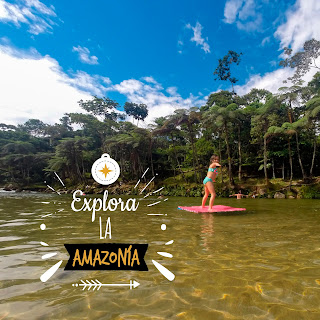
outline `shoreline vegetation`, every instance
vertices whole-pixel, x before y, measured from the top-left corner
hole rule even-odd
[[[138,192],[134,186],[146,169],[150,168],[143,184],[156,175],[156,187],[164,186],[163,195],[182,196],[201,196],[203,191],[202,180],[206,176],[210,157],[214,154],[219,156],[221,166],[215,185],[217,196],[227,197],[241,190],[244,195],[261,197],[310,198],[320,198],[320,68],[313,63],[320,55],[320,41],[313,39],[305,43],[303,51],[292,54],[292,49],[284,48],[284,55],[288,57],[280,62],[281,66],[294,69],[294,75],[287,79],[287,86],[279,88],[278,93],[272,93],[264,89],[254,88],[248,93],[241,96],[234,91],[237,79],[232,76],[243,55],[230,50],[219,62],[214,74],[218,80],[232,84],[232,92],[224,90],[209,94],[201,107],[181,108],[177,105],[172,114],[156,118],[147,126],[142,124],[148,115],[148,106],[127,101],[123,106],[107,97],[94,97],[90,100],[78,102],[83,113],[67,113],[55,124],[47,124],[38,119],[30,119],[23,124],[15,125],[0,123],[0,184],[7,190],[34,190],[45,191],[47,184],[68,193],[80,188],[85,193],[102,193],[104,188],[94,183],[90,174],[92,164],[105,153],[118,162],[122,172],[117,182],[109,187],[110,193],[121,194],[134,194]],[[311,68],[319,70],[308,83],[304,83],[303,78]],[[57,174],[67,186],[66,190],[62,189]]]
[[[249,198],[266,198],[289,199],[320,199],[320,177],[316,177],[307,183],[301,180],[293,180],[290,185],[290,181],[284,181],[281,179],[270,179],[268,186],[264,184],[264,179],[259,180],[251,178],[231,186],[218,180],[215,184],[217,197],[227,198],[237,192],[241,192],[245,196]],[[109,186],[102,186],[90,179],[87,184],[69,185],[64,188],[60,184],[51,185],[55,190],[62,194],[71,194],[78,189],[88,195],[93,194],[103,194],[105,190],[114,195],[139,195],[139,192],[148,182],[141,182],[138,188],[134,188],[137,181],[126,182],[128,183],[116,182]],[[165,188],[153,196],[162,198],[168,196],[195,197],[203,197],[203,185],[192,183],[180,183],[172,178],[166,180],[156,184],[152,182],[147,188],[145,193],[151,192],[159,188],[163,187]],[[20,186],[16,184],[9,183],[0,188],[5,191],[26,192],[37,191],[35,192],[55,193],[44,184],[40,185],[36,184],[27,186]]]

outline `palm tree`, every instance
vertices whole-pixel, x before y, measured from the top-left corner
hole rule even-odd
[[[287,137],[288,145],[288,151],[290,170],[290,181],[289,188],[291,188],[293,176],[293,164],[292,159],[291,142],[291,138],[294,133],[295,135],[295,131],[290,123],[286,122],[281,127],[275,126],[271,126],[269,127],[267,132],[265,135],[266,138],[269,138],[280,135],[285,136]]]
[[[279,125],[279,116],[276,112],[280,110],[280,105],[279,107],[280,102],[274,98],[269,98],[265,104],[261,104],[259,109],[258,107],[256,115],[252,116],[251,126],[252,124],[251,134],[256,141],[260,141],[263,140],[263,154],[264,172],[266,185],[268,185],[267,164],[268,155],[267,152],[267,145],[271,136],[268,132],[269,127]]]
[[[312,177],[313,173],[314,164],[315,158],[316,153],[317,143],[319,143],[319,135],[320,127],[319,123],[320,113],[320,95],[316,95],[316,96],[311,99],[311,100],[307,102],[306,107],[306,118],[310,127],[310,128],[313,133],[313,150],[312,161],[310,169],[310,177]]]
[[[231,152],[229,140],[229,132],[232,127],[236,121],[236,115],[235,110],[237,109],[237,105],[235,103],[231,103],[226,107],[221,107],[217,105],[213,105],[209,110],[205,112],[204,116],[208,121],[214,122],[217,126],[221,128],[222,133],[223,133],[226,145],[228,161],[228,169],[229,181],[232,186],[234,183],[232,171],[232,167]]]
[[[75,182],[84,181],[85,179],[84,153],[88,145],[89,139],[77,136],[73,138],[63,138],[57,146],[55,151],[55,155],[49,160],[49,163],[45,170],[50,172],[57,171],[61,173],[63,177],[67,177],[71,178]]]
[[[234,111],[235,113],[235,123],[237,128],[238,156],[238,178],[240,182],[242,179],[242,145],[241,140],[242,142],[241,135],[241,128],[244,127],[244,124],[247,119],[246,113],[245,110],[240,108],[240,106],[238,106],[238,108]]]
[[[199,164],[195,142],[197,131],[196,124],[200,123],[201,114],[197,108],[190,108],[189,110],[183,109],[179,109],[175,110],[174,114],[169,117],[169,121],[170,121],[177,127],[181,126],[182,130],[184,127],[186,131],[191,143],[192,149],[192,155],[195,180],[196,181],[200,182],[200,178],[197,174],[198,172],[197,168],[199,168]]]
[[[293,107],[300,107],[300,103],[302,102],[303,97],[307,94],[308,88],[305,88],[298,85],[295,85],[290,87],[285,87],[279,88],[280,93],[278,97],[281,102],[284,103],[287,108],[288,121],[291,124],[297,120],[297,116]],[[296,139],[297,155],[303,178],[303,181],[307,179],[301,157],[299,138],[299,133],[297,129],[293,131]],[[295,128],[292,125],[291,129]]]
[[[154,129],[153,134],[156,136],[166,136],[171,140],[172,144],[174,159],[173,167],[174,177],[176,176],[176,168],[179,168],[178,169],[182,175],[183,178],[186,182],[186,178],[183,171],[179,160],[176,143],[176,138],[180,133],[180,131],[176,124],[177,120],[174,116],[169,116],[160,120],[163,120],[158,122],[158,126]]]

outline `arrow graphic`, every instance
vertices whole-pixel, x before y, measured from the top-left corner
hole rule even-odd
[[[82,285],[83,289],[82,290],[88,289],[89,291],[92,287],[94,292],[95,289],[99,290],[102,286],[129,286],[130,288],[130,290],[139,286],[140,284],[140,283],[134,280],[130,280],[130,283],[128,284],[104,284],[99,281],[97,279],[93,280],[85,280],[84,282],[82,279],[80,284],[76,283],[71,285],[77,287],[79,286],[80,288]]]

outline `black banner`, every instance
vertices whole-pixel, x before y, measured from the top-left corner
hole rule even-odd
[[[125,270],[148,271],[148,268],[144,260],[144,257],[147,250],[148,244],[134,244],[112,243],[96,243],[94,244],[66,244],[64,245],[68,252],[70,257],[64,270]]]

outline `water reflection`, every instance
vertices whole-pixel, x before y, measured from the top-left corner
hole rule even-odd
[[[202,240],[201,244],[205,250],[209,250],[210,249],[209,246],[210,241],[213,236],[214,232],[214,215],[209,213],[205,213],[201,214],[202,221],[201,228],[201,236]]]

